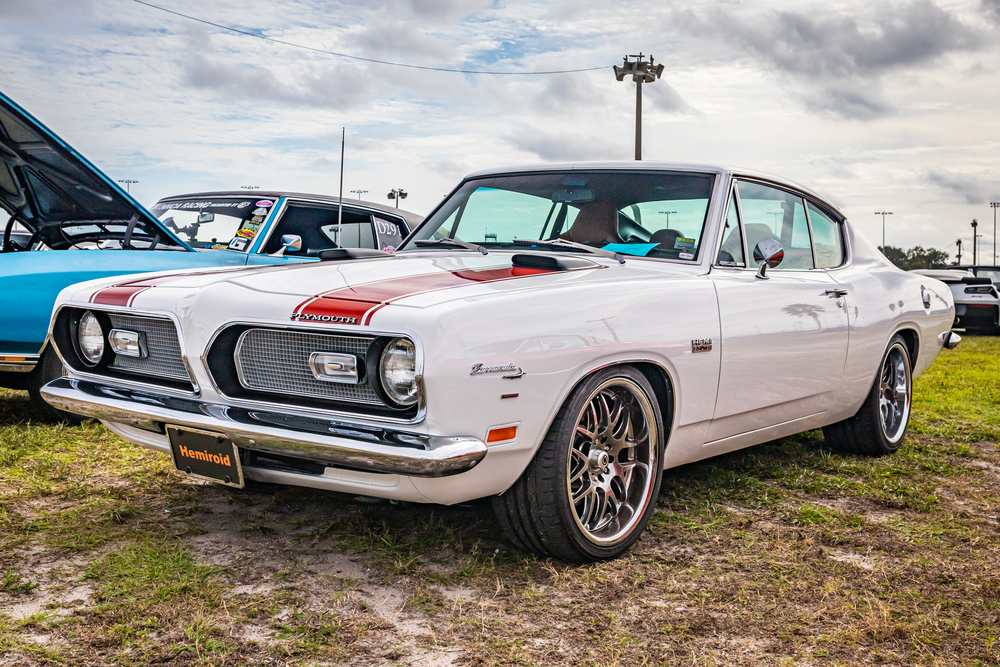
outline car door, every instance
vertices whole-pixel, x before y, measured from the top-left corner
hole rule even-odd
[[[254,249],[248,263],[252,265],[316,261],[320,251],[340,247],[379,249],[394,249],[404,235],[400,223],[359,207],[344,205],[341,215],[335,202],[313,202],[301,200],[288,200],[266,234]],[[298,250],[289,249],[277,257],[282,245],[282,236],[297,235],[303,242]]]
[[[805,200],[800,194],[762,183],[745,180],[736,185],[730,210],[738,210],[743,241],[726,236],[720,249],[720,259],[712,273],[719,303],[721,332],[721,372],[716,407],[706,446],[728,451],[772,436],[777,437],[802,430],[798,425],[828,410],[843,374],[848,347],[848,317],[846,299],[839,284],[825,268],[818,268]],[[776,268],[767,270],[765,279],[759,279],[752,257],[755,245],[767,238],[779,241],[784,249],[784,261]],[[741,248],[743,256],[735,256],[734,248]]]

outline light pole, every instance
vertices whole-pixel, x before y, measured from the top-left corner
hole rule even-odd
[[[664,214],[668,217],[666,219],[666,223],[667,227],[669,227],[670,221],[669,217],[671,214],[675,214],[678,212],[676,211],[659,211],[660,214]]]
[[[882,250],[884,256],[885,254],[885,216],[894,214],[892,212],[883,210],[879,212],[875,212],[876,215],[882,215]]]
[[[405,199],[409,194],[400,188],[398,189],[392,189],[388,194],[388,199],[395,199],[396,208],[399,208],[399,199]]]
[[[138,181],[137,180],[125,179],[119,179],[118,182],[126,185],[127,193],[131,194],[130,193],[130,185],[138,183]]]
[[[361,200],[361,195],[369,192],[366,190],[361,189],[357,189],[355,190],[351,190],[351,193],[357,194],[358,195],[358,199]]]
[[[978,256],[977,249],[978,243],[977,238],[982,235],[977,234],[978,222],[976,219],[973,219],[971,225],[973,229],[973,266],[978,266]]]
[[[961,265],[961,260],[963,247],[962,240],[958,239],[955,243],[957,247],[957,258],[956,265]]]
[[[625,56],[623,66],[614,66],[615,76],[618,81],[623,81],[626,75],[631,75],[636,87],[635,154],[635,160],[641,160],[641,123],[642,101],[642,82],[651,83],[661,76],[664,69],[664,64],[655,65],[651,54],[648,62],[642,59],[645,57],[641,54]],[[629,61],[632,57],[635,61]]]
[[[991,202],[990,205],[994,212],[994,223],[993,246],[993,265],[996,266],[997,264],[996,254],[997,230],[997,208],[1000,208],[1000,202]]]

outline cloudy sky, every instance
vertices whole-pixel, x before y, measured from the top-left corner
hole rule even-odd
[[[888,209],[887,244],[933,246],[953,253],[960,237],[971,254],[971,219],[982,222],[984,259],[992,260],[993,214],[988,202],[1000,200],[1000,0],[871,2],[858,0],[614,3],[592,0],[519,1],[515,0],[151,0],[153,4],[267,37],[325,50],[426,66],[523,73],[604,66],[600,71],[555,75],[469,75],[405,69],[333,57],[232,33],[159,11],[130,0],[0,0],[0,88],[113,177],[139,180],[133,191],[147,206],[169,193],[250,186],[337,194],[341,126],[347,127],[345,190],[368,189],[367,199],[385,202],[388,189],[400,187],[411,193],[404,207],[426,214],[466,172],[494,166],[568,160],[633,158],[634,83],[616,81],[610,67],[639,49],[667,66],[662,80],[645,87],[643,158],[731,164],[781,174],[827,195],[872,241],[881,241],[880,209]]]

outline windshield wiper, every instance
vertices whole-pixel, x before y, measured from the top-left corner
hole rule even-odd
[[[614,259],[621,264],[625,264],[625,260],[622,254],[613,252],[574,242],[562,239],[543,240],[513,239],[513,243],[517,245],[524,245],[551,248],[571,248],[584,251],[584,252]]]
[[[474,244],[451,238],[443,238],[439,239],[418,239],[413,242],[418,247],[430,247],[438,245],[442,245],[467,249],[477,251],[484,255],[488,255],[488,250],[483,246]]]

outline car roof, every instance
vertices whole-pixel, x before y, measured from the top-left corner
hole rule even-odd
[[[689,171],[716,174],[726,177],[747,177],[765,181],[797,190],[818,200],[842,217],[843,213],[826,197],[799,183],[789,179],[762,171],[744,168],[702,163],[658,161],[606,161],[551,163],[516,165],[477,171],[464,177],[470,179],[497,175],[547,171],[590,170],[640,170]]]
[[[268,198],[272,199],[287,198],[310,200],[335,204],[339,203],[340,198],[331,195],[273,190],[254,189],[256,190],[219,191],[200,192],[167,196],[159,200],[160,202],[200,198],[234,197],[252,199]],[[344,205],[360,206],[366,208],[373,209],[404,218],[407,224],[411,229],[423,220],[423,216],[404,209],[368,201],[350,198],[343,200]]]

